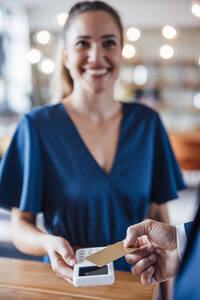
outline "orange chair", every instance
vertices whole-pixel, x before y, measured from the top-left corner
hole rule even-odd
[[[200,132],[198,131],[193,131],[191,132],[182,132],[184,133],[170,132],[168,133],[171,143],[173,149],[182,170],[200,170]]]

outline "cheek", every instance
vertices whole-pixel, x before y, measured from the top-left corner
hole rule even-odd
[[[81,57],[80,55],[76,55],[78,54],[74,51],[73,51],[71,52],[70,52],[68,56],[68,60],[67,64],[69,69],[74,69],[78,67],[80,65],[81,61]]]
[[[112,58],[113,64],[117,67],[119,68],[121,64],[122,60],[122,55],[121,51],[117,51],[116,53],[113,53]]]
[[[118,73],[121,66],[121,63],[122,61],[120,56],[113,56],[112,60],[113,62],[114,68],[115,66],[115,71]]]

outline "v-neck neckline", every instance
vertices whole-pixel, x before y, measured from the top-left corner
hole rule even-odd
[[[125,110],[124,103],[120,103],[122,104],[122,115],[120,123],[118,138],[114,156],[110,169],[108,172],[100,165],[92,153],[89,149],[86,143],[80,133],[75,123],[72,119],[69,113],[65,107],[64,106],[62,102],[59,102],[60,106],[65,116],[70,122],[71,126],[73,129],[78,139],[80,144],[84,150],[87,154],[90,159],[96,166],[102,172],[108,177],[110,177],[113,172],[114,168],[116,164],[117,159],[120,146],[121,142],[122,131],[124,126],[123,127],[125,116]]]

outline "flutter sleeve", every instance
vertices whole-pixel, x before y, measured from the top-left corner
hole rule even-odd
[[[12,139],[9,147],[7,151],[4,155],[0,164],[0,206],[6,208],[17,207],[22,211],[28,211],[34,213],[38,213],[42,211],[43,178],[43,162],[40,144],[39,137],[30,116],[26,115],[21,120]]]
[[[155,124],[154,149],[155,147],[154,158],[153,176],[152,185],[152,201],[161,204],[178,197],[177,191],[185,188],[185,184],[184,184],[181,172],[177,161],[172,150],[167,134],[161,121],[159,116],[157,114],[157,119]]]

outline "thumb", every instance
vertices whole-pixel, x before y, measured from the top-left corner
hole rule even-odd
[[[63,246],[59,248],[59,253],[64,261],[70,266],[71,266],[71,267],[75,265],[76,261],[73,249],[69,243],[67,242],[69,241],[64,241],[66,242],[62,245]]]
[[[127,235],[124,244],[125,247],[128,247],[136,245],[136,239],[143,235],[147,235],[151,242],[155,243],[157,246],[163,248],[171,250],[176,248],[177,247],[176,234],[176,229],[174,226],[149,219],[142,222],[129,227],[127,230]]]
[[[148,230],[147,226],[146,221],[143,221],[143,222],[133,225],[129,227],[128,226],[126,237],[124,241],[124,246],[126,247],[137,246],[137,238],[138,238],[144,235],[148,235],[149,230]]]

